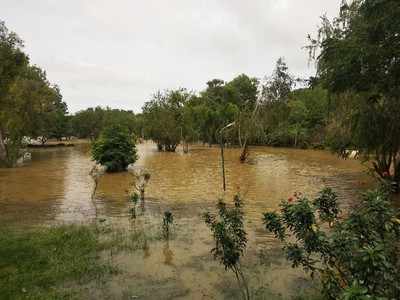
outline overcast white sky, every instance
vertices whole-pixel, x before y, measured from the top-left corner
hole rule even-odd
[[[18,33],[25,42],[25,49],[33,62],[46,70],[50,81],[59,85],[71,112],[97,105],[140,111],[143,104],[158,89],[184,87],[198,91],[204,88],[207,81],[213,78],[228,80],[241,73],[261,78],[271,73],[276,60],[281,56],[285,57],[292,74],[306,76],[314,72],[308,65],[307,54],[302,48],[306,43],[307,34],[316,32],[319,16],[325,13],[332,17],[338,12],[340,0],[221,0],[210,1],[194,0],[49,0],[0,0],[0,17],[9,29]]]

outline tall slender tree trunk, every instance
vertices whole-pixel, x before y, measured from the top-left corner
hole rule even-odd
[[[253,124],[257,114],[259,105],[256,102],[253,112],[251,113],[249,125],[245,128],[242,139],[242,135],[240,126],[241,120],[239,117],[238,123],[239,141],[241,149],[241,153],[239,159],[241,163],[244,163],[247,159],[249,155],[248,142],[248,141],[250,137],[251,125]]]
[[[249,155],[249,151],[247,141],[247,139],[244,144],[241,149],[242,149],[241,152],[240,158],[239,158],[241,163],[247,162],[246,161]]]
[[[2,131],[0,128],[0,164],[1,162],[5,163],[7,159],[7,150],[5,145],[4,136]]]
[[[398,160],[399,156],[399,152],[394,155],[393,162],[393,188],[394,192],[398,193],[400,190],[400,161]]]
[[[240,148],[243,148],[242,140],[241,135],[241,131],[240,120],[239,118],[238,131],[238,139]]]
[[[222,134],[221,133],[220,142],[221,159],[221,164],[223,180],[223,190],[225,193],[226,189],[225,172],[225,168],[224,153],[224,146],[222,136]]]
[[[142,185],[140,188],[140,192],[141,208],[142,212],[146,211],[145,210],[145,187]]]
[[[187,141],[184,141],[183,144],[183,151],[186,155],[189,151],[189,145]]]

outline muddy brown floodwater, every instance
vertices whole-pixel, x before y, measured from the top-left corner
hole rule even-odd
[[[101,177],[94,204],[90,199],[93,183],[89,173],[93,163],[90,159],[89,144],[83,144],[68,148],[33,150],[32,161],[20,168],[10,169],[0,169],[0,223],[18,227],[70,223],[89,223],[95,218],[95,206],[101,219],[114,228],[126,227],[155,232],[159,230],[163,212],[170,209],[174,216],[173,238],[168,242],[157,239],[145,243],[145,247],[137,251],[118,253],[111,258],[124,271],[102,287],[91,292],[90,297],[118,299],[194,299],[230,299],[238,297],[234,276],[223,269],[212,257],[209,252],[213,245],[209,231],[202,221],[201,215],[205,210],[213,209],[217,199],[224,196],[229,202],[238,191],[245,201],[246,228],[249,234],[248,248],[243,263],[254,298],[265,299],[285,299],[295,295],[308,285],[307,276],[300,271],[292,269],[279,250],[279,245],[263,228],[261,220],[262,212],[277,209],[281,200],[287,198],[297,191],[312,196],[324,186],[330,186],[338,193],[342,207],[347,207],[356,201],[358,193],[372,185],[372,181],[365,172],[365,167],[355,160],[343,160],[325,151],[257,147],[251,148],[250,162],[243,164],[239,163],[239,149],[225,149],[227,192],[223,194],[219,155],[219,149],[193,145],[188,154],[157,152],[155,145],[151,143],[138,145],[140,158],[136,165],[150,170],[151,178],[146,191],[146,210],[132,223],[128,215],[127,191],[132,178],[130,173],[108,174]]]

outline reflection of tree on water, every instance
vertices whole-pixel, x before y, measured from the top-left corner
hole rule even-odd
[[[150,248],[147,241],[147,240],[146,236],[144,239],[143,248],[142,247],[143,253],[143,258],[145,259],[151,256]]]
[[[164,264],[171,266],[174,266],[173,262],[174,254],[170,247],[169,242],[169,240],[166,240],[166,241],[163,248],[164,262]]]
[[[35,169],[39,167],[42,174],[38,176],[45,176],[45,180],[46,184],[44,186],[42,179],[34,174],[30,174],[30,180],[36,185],[34,190],[38,189],[38,185],[43,186],[44,189],[52,189],[54,185],[58,186],[61,182],[63,187],[63,192],[59,194],[54,194],[49,190],[48,194],[54,202],[56,211],[56,220],[60,222],[85,222],[94,216],[94,208],[89,198],[91,193],[92,185],[92,180],[88,175],[91,165],[86,154],[82,152],[80,147],[73,147],[75,148],[46,149],[34,151],[34,159]],[[38,155],[41,156],[37,161]]]
[[[114,173],[110,174],[108,172],[99,178],[98,183],[96,194],[96,202],[97,206],[98,214],[109,217],[122,216],[121,213],[126,214],[128,210],[127,205],[128,205],[127,192],[130,186],[130,177],[129,173],[125,172],[119,173]]]

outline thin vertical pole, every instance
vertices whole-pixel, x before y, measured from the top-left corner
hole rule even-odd
[[[225,173],[224,162],[224,151],[222,135],[222,131],[220,131],[220,141],[221,157],[222,174],[223,180],[223,190],[226,191]]]

